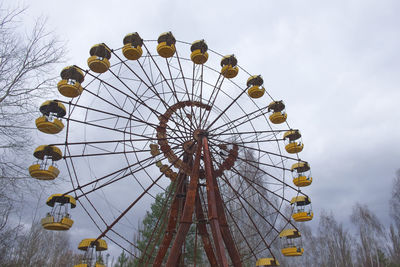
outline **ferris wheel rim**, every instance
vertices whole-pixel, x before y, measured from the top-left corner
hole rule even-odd
[[[289,168],[285,168],[285,161],[290,160],[294,160],[300,162],[304,162],[299,158],[298,154],[296,154],[297,158],[289,156],[282,156],[282,154],[281,147],[279,143],[282,139],[278,139],[277,134],[278,133],[280,133],[284,131],[292,130],[289,125],[287,121],[285,121],[287,128],[286,130],[273,130],[273,129],[270,124],[266,115],[268,112],[263,113],[262,111],[259,115],[259,116],[264,118],[267,123],[272,135],[275,139],[267,140],[259,140],[260,136],[263,136],[261,135],[259,136],[256,129],[258,129],[253,124],[252,120],[255,120],[255,118],[249,118],[249,116],[245,111],[245,109],[238,104],[237,105],[236,100],[245,95],[248,88],[246,86],[244,89],[232,80],[229,80],[232,86],[232,84],[238,88],[242,89],[242,91],[240,95],[235,98],[235,99],[230,96],[229,93],[225,92],[221,89],[222,83],[222,81],[219,88],[216,94],[217,94],[214,100],[211,104],[211,106],[210,110],[207,115],[207,117],[203,125],[202,126],[200,122],[200,125],[197,125],[196,129],[192,128],[194,127],[193,125],[189,125],[190,128],[186,129],[183,125],[188,124],[182,117],[182,113],[180,118],[182,123],[182,128],[187,130],[187,133],[189,133],[189,135],[181,136],[180,137],[173,132],[173,128],[169,128],[169,130],[173,133],[167,137],[166,137],[173,145],[172,141],[178,138],[178,139],[183,141],[187,141],[191,139],[192,137],[190,134],[190,130],[194,131],[195,130],[200,129],[207,128],[203,131],[207,131],[208,134],[211,133],[210,136],[214,137],[210,139],[210,144],[212,144],[216,146],[212,147],[215,151],[216,155],[219,152],[215,150],[215,148],[218,145],[214,142],[224,142],[224,140],[226,144],[233,144],[232,142],[230,143],[227,140],[229,139],[222,139],[222,135],[223,136],[227,135],[227,136],[236,134],[237,136],[241,141],[239,144],[242,144],[242,149],[247,149],[251,147],[245,145],[246,143],[255,144],[258,146],[258,150],[256,149],[257,152],[259,156],[255,158],[261,159],[260,158],[260,154],[263,153],[268,156],[270,160],[273,164],[266,165],[266,166],[274,168],[279,168],[282,170],[283,174],[283,179],[286,177],[285,172],[293,171]],[[107,227],[107,229],[111,231],[113,232],[113,229],[108,229],[110,227],[104,219],[102,219],[101,215],[96,209],[94,205],[92,204],[87,196],[89,191],[85,191],[87,192],[82,191],[82,188],[89,185],[83,185],[83,187],[79,184],[79,180],[78,177],[77,172],[74,167],[73,158],[88,157],[106,156],[106,154],[97,154],[75,155],[71,154],[69,146],[78,145],[82,145],[83,143],[86,147],[90,142],[83,141],[79,142],[68,142],[70,126],[70,122],[77,123],[78,123],[78,121],[74,121],[74,119],[70,117],[73,115],[74,111],[79,109],[80,108],[86,109],[87,115],[89,111],[92,112],[96,112],[96,109],[84,105],[79,104],[79,102],[81,98],[81,96],[80,96],[68,102],[66,101],[59,100],[60,103],[68,104],[69,109],[68,116],[66,119],[67,121],[67,134],[65,140],[64,147],[65,145],[64,152],[64,159],[66,163],[71,182],[73,189],[73,190],[67,192],[70,193],[74,193],[75,197],[82,206],[84,206],[80,199],[83,197],[90,204],[97,214],[103,221],[103,222]],[[141,113],[139,116],[140,117],[136,117],[132,114],[139,109],[137,108],[131,112],[130,113],[125,111],[126,115],[125,114],[125,119],[127,120],[127,125],[132,118],[143,123],[144,123],[152,129],[152,133],[149,133],[147,137],[143,132],[141,135],[136,133],[132,133],[132,127],[125,126],[125,130],[118,129],[117,130],[115,126],[113,130],[110,126],[108,130],[120,132],[122,135],[123,133],[123,139],[118,140],[114,140],[94,141],[89,145],[92,145],[95,143],[97,144],[111,142],[122,143],[131,143],[131,147],[135,149],[135,147],[133,143],[141,139],[132,139],[132,135],[139,138],[143,138],[143,141],[148,141],[148,143],[151,143],[151,141],[156,141],[160,139],[156,138],[152,138],[149,136],[154,136],[156,131],[157,126],[157,122],[153,124],[148,121],[147,122]],[[124,151],[119,152],[124,155],[127,165],[127,167],[122,171],[126,171],[129,173],[125,176],[133,175],[137,171],[143,170],[146,172],[145,170],[155,162],[151,161],[151,157],[146,158],[148,159],[141,160],[137,153],[140,153],[137,151],[132,151],[130,152]],[[244,133],[239,131],[238,129],[241,124],[237,125],[233,124],[233,123],[230,119],[225,112],[228,109],[234,105],[235,105],[239,107],[243,113],[244,115],[242,116],[247,117],[248,121],[245,121],[241,123],[244,124],[250,125],[253,130],[254,131],[249,131],[248,135],[254,134],[254,141],[243,141],[247,139],[242,139],[245,137],[241,137],[245,134]],[[174,56],[169,60],[171,61],[175,59],[179,62],[179,67],[179,68],[182,74],[182,77],[177,78],[173,79],[172,74],[170,78],[168,78],[160,79],[157,83],[150,85],[152,86],[147,86],[147,90],[151,90],[151,88],[155,88],[155,86],[166,83],[171,90],[172,90],[169,84],[170,82],[174,87],[174,82],[178,81],[177,80],[177,79],[181,79],[184,83],[189,82],[187,83],[192,82],[193,87],[192,88],[192,99],[191,101],[194,101],[194,94],[193,92],[194,84],[196,80],[194,76],[195,67],[193,63],[193,77],[192,79],[188,77],[185,78],[183,75],[183,71],[181,66],[180,65],[181,64],[179,60],[181,59],[186,61],[190,61],[190,59],[182,57],[179,57],[178,52],[178,48]],[[97,82],[97,81],[101,84],[106,84],[112,87],[113,86],[106,81],[101,79],[101,74],[97,75],[93,75],[90,71],[77,67],[85,73],[85,77],[87,74],[93,78],[84,88],[84,92],[89,92],[92,96],[93,97],[99,97],[99,95],[97,95],[86,88],[93,82]],[[219,92],[220,92],[233,101],[226,108],[226,110],[222,110],[217,107],[218,106],[214,107],[214,103],[217,98]],[[267,151],[263,151],[260,147],[260,143],[262,143],[263,142],[276,142],[277,144],[278,153],[267,153]],[[114,53],[122,49],[122,47],[119,48],[115,49],[110,49],[110,53],[118,58],[120,62],[115,63],[110,66],[110,73],[116,77],[114,78],[116,78],[123,83],[117,76],[119,74],[115,74],[112,69],[117,66],[122,64],[126,64],[127,60],[123,60]],[[289,187],[290,188],[298,194],[305,194],[300,190],[295,188],[289,184],[284,181],[280,180],[280,179],[275,177],[267,172],[264,172],[264,175],[268,175],[273,178],[277,180],[277,183],[282,182],[283,193],[285,187]],[[150,112],[148,119],[155,116],[156,118],[163,115],[163,114],[157,111],[157,107],[156,109],[151,108],[146,105],[145,101],[139,101],[141,102],[138,106],[143,105],[147,108],[149,108]],[[142,168],[140,169],[132,169],[133,167],[131,163],[129,162],[127,154],[128,154],[131,153],[135,156],[138,163]],[[215,119],[207,126],[205,124],[211,112],[211,110],[218,113],[220,114],[213,118]],[[206,65],[202,65],[201,68],[201,82],[203,85],[203,69],[204,67],[211,71],[216,72],[214,73],[219,73],[219,71],[210,67]],[[280,163],[278,164],[282,164],[283,167],[279,167],[273,163],[273,161],[270,156],[275,156],[280,157]],[[250,98],[251,101],[253,106],[257,107],[257,110],[267,109],[268,106],[259,106],[254,99]],[[279,211],[280,209],[284,200],[285,200],[290,203],[290,201],[284,197],[281,197],[282,201],[276,213],[276,218],[280,215],[284,217],[286,217],[281,213]],[[143,45],[147,52],[146,56],[152,58],[153,56],[149,51],[145,43],[148,42],[152,42],[155,40],[145,40]],[[229,184],[228,179],[228,178],[224,172],[222,172],[220,181],[218,182],[222,183],[223,180],[227,184]],[[104,101],[107,103],[117,109],[123,110],[123,106],[118,106],[118,102],[116,100],[117,104],[114,104],[110,101]],[[210,127],[214,125],[220,118],[226,124],[219,125],[219,127],[212,128],[208,131]],[[157,183],[157,181],[163,177],[163,173],[157,179],[151,180],[153,181],[153,185],[156,185],[165,191],[165,188],[163,188],[159,185]],[[85,128],[87,124],[90,127],[97,127],[95,123],[86,121],[82,123],[85,125]],[[160,99],[160,105],[162,101],[166,109],[170,100],[168,100],[165,104],[165,98],[162,99],[162,98],[158,96]],[[96,226],[101,232],[101,227],[99,227],[86,210],[85,208],[85,211],[96,225]],[[239,170],[234,169],[232,172],[237,174],[238,175],[243,177]],[[181,41],[177,40],[177,43],[182,44],[189,45],[191,44],[183,41]],[[208,50],[210,52],[222,57],[222,55],[210,49]],[[238,64],[238,67],[248,75],[250,76],[250,73],[246,71],[240,66]],[[225,129],[221,126],[225,126],[232,124],[233,125],[231,129],[229,128]],[[130,93],[132,93],[137,97],[136,104],[140,99],[139,95],[138,95],[133,92]],[[142,166],[142,162],[143,164],[147,162],[150,158],[150,163],[144,167]],[[108,114],[104,111],[97,111],[103,114],[110,115],[115,115],[117,114]],[[238,160],[245,162],[247,162],[247,160],[243,158],[238,157]],[[212,97],[214,93],[214,91],[213,92],[210,97],[207,105],[209,105]],[[174,144],[175,145],[176,145],[174,148],[178,149],[180,143],[179,142]],[[109,238],[110,240],[112,239],[104,234],[97,239],[104,237]],[[292,225],[296,228],[291,222],[289,218],[286,223]],[[257,168],[257,170],[263,171],[262,170],[262,169],[258,167],[251,164],[250,165]],[[165,61],[169,70],[169,61],[166,59]],[[200,110],[200,121],[201,121],[201,117],[205,115],[205,112],[202,114]],[[269,244],[264,241],[263,242],[265,243],[265,248],[266,246],[269,250]],[[270,93],[266,92],[272,101],[276,101],[268,94]],[[76,191],[80,191],[82,193],[81,195],[77,195]],[[175,96],[177,101],[179,101],[176,103],[180,103],[179,98]],[[110,185],[110,183],[106,182],[108,183],[102,184],[105,186]],[[188,95],[188,100],[190,101],[190,95],[188,92],[187,97]],[[253,256],[255,257],[258,253],[253,252]],[[222,127],[223,132],[217,131]],[[255,163],[260,164],[260,162],[257,162],[257,160],[252,163],[257,164]],[[144,150],[140,152],[149,152],[149,150]],[[161,159],[165,160],[169,157],[164,157]],[[273,225],[270,226],[272,226],[270,230],[271,231],[274,229]],[[143,67],[140,63],[139,61],[138,61],[141,68],[143,69]],[[120,170],[118,170],[114,172],[115,175],[115,172],[123,172]],[[118,178],[114,178],[117,179],[122,179],[125,177],[120,177]],[[200,103],[203,99],[200,95]],[[115,153],[110,153],[110,155],[114,155],[117,153],[113,152]],[[106,174],[106,178],[107,178],[111,175]],[[261,234],[259,234],[262,239],[264,240],[264,239]],[[120,92],[121,90],[116,89],[118,88],[112,88],[119,91]],[[143,190],[146,191],[144,187],[141,185]],[[218,162],[214,162],[217,166],[218,166]],[[101,128],[106,129],[105,125]],[[120,115],[117,115],[123,118],[124,116]],[[75,180],[74,182],[72,177],[74,176]],[[169,167],[173,166],[172,162]],[[140,182],[135,178],[138,183],[140,184]],[[276,235],[275,238],[272,242],[278,237]],[[70,162],[70,166],[68,165],[68,161]],[[183,152],[180,156],[181,157],[183,156]],[[162,73],[160,69],[160,73],[162,76]],[[142,96],[147,92],[145,91]],[[147,176],[151,179],[150,175]],[[247,212],[246,208],[243,209]],[[180,93],[184,95],[184,93],[180,92]],[[193,111],[192,109],[192,114],[190,115],[193,115]],[[124,150],[126,145],[124,144]],[[268,191],[266,188],[262,188],[264,189]],[[271,192],[269,193],[273,194],[275,193]],[[233,217],[231,217],[233,221],[234,221]],[[218,84],[218,79],[216,83]],[[215,85],[213,91],[216,87]],[[220,137],[221,139],[220,139],[216,137]],[[178,152],[182,150],[177,150]],[[96,190],[101,188],[101,187],[96,189]],[[226,209],[224,210],[229,210],[225,207]],[[255,248],[259,247],[257,245]],[[145,63],[143,60],[143,64]],[[183,98],[180,99],[182,101]],[[192,122],[190,119],[190,123]],[[175,121],[175,125],[177,125]],[[145,130],[147,129],[143,130],[143,131],[147,131]],[[223,159],[222,155],[221,158]],[[108,181],[111,182],[112,180]],[[224,80],[224,79],[225,78],[221,79]],[[130,169],[129,170],[129,171],[126,170]],[[113,173],[110,174],[113,175]],[[242,207],[244,207],[243,204]],[[271,205],[271,206],[275,207],[272,205]],[[185,86],[186,88],[186,83]],[[210,85],[212,84],[207,84]],[[149,123],[148,125],[146,124]],[[57,144],[52,144],[55,145]],[[103,152],[106,153],[108,152]]]

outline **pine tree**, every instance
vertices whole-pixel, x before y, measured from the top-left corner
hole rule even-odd
[[[117,263],[113,266],[116,267],[133,267],[134,265],[129,260],[129,259],[125,253],[125,251],[122,251],[122,252],[119,257],[118,256]]]
[[[164,192],[157,194],[154,202],[151,206],[151,210],[146,212],[145,217],[139,225],[139,230],[136,239],[136,245],[139,252],[140,256],[133,261],[135,266],[151,265],[159,248],[162,241],[162,238],[165,232],[168,219],[168,215],[167,208],[171,202],[174,190],[173,185]],[[200,237],[197,238],[197,244],[195,244],[196,228],[194,224],[192,224],[186,238],[184,259],[185,257],[185,266],[192,264],[196,257],[196,263],[200,265],[203,261],[203,254],[201,251]],[[195,246],[196,248],[196,254],[195,251]],[[168,191],[172,190],[172,192]]]

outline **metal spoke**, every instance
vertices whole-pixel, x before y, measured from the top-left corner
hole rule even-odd
[[[292,183],[292,173],[298,170],[294,164],[305,164],[298,153],[290,155],[288,131],[297,131],[286,122],[279,124],[269,117],[272,105],[268,104],[273,99],[268,91],[261,99],[251,98],[247,93],[249,86],[242,78],[250,74],[240,66],[241,75],[235,78],[226,78],[218,67],[213,69],[210,62],[223,56],[199,42],[189,43],[175,40],[169,33],[165,33],[157,40],[144,40],[140,47],[126,45],[122,48],[112,49],[104,44],[112,58],[108,57],[110,64],[105,72],[99,73],[74,66],[84,74],[83,93],[71,100],[54,100],[68,108],[64,117],[49,116],[49,126],[55,117],[65,123],[65,139],[50,139],[49,146],[61,148],[66,167],[59,169],[69,177],[71,187],[63,195],[69,194],[75,198],[98,231],[97,240],[105,238],[136,259],[141,266],[211,265],[240,267],[254,264],[261,257],[276,257],[272,252],[277,250],[277,240],[282,230],[289,228],[298,229],[292,218],[294,207],[290,202],[292,197],[308,195]],[[137,216],[150,207],[150,201],[157,200],[160,207],[159,214],[155,217],[146,242],[139,245],[138,240],[131,240],[132,228],[136,227]],[[140,51],[141,57],[135,60],[128,60],[127,51]],[[206,60],[204,52],[208,51],[211,60],[203,64],[195,59],[200,50],[200,60]],[[76,86],[72,78],[67,81],[71,87]],[[43,165],[48,166],[52,160],[50,156]],[[159,201],[158,193],[163,193],[164,200]],[[190,237],[195,249],[187,245]],[[136,40],[136,33],[129,36]],[[101,63],[103,57],[96,55]],[[190,260],[187,255],[196,256]],[[206,262],[198,262],[198,257]],[[156,45],[158,53],[153,51]]]

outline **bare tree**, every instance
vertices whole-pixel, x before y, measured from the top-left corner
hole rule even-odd
[[[0,120],[1,122],[0,129],[2,177],[11,178],[25,176],[26,170],[21,168],[20,162],[15,162],[15,155],[24,155],[24,150],[30,143],[30,129],[25,126],[31,125],[32,116],[37,114],[38,106],[38,100],[49,94],[54,90],[54,77],[49,77],[56,64],[59,63],[64,53],[63,45],[50,33],[45,30],[46,20],[41,18],[37,19],[31,30],[31,33],[26,35],[22,32],[21,25],[18,21],[25,10],[20,8],[10,10],[0,8]]]
[[[304,249],[304,253],[302,256],[294,266],[302,266],[317,267],[321,267],[318,264],[320,256],[320,251],[321,247],[319,243],[321,239],[320,240],[318,236],[313,235],[313,228],[307,224],[298,224],[298,227],[301,233],[302,237],[302,244]]]
[[[53,34],[45,29],[46,20],[42,18],[37,19],[31,29],[25,29],[20,21],[26,8],[7,9],[0,5],[0,206],[2,213],[10,209],[10,197],[22,191],[16,190],[25,187],[30,183],[20,183],[21,178],[27,178],[27,169],[31,156],[31,126],[34,117],[38,112],[39,99],[51,95],[54,90],[55,80],[53,70],[64,54],[63,46]]]
[[[394,263],[400,263],[400,170],[397,170],[395,178],[393,182],[392,193],[390,201],[390,214],[395,224],[390,226],[389,239],[389,246],[388,250],[389,250],[390,261]]]
[[[320,220],[318,230],[318,241],[317,254],[319,259],[317,259],[319,266],[353,266],[352,255],[352,248],[353,244],[352,239],[348,231],[344,228],[342,224],[337,222],[333,214],[333,213],[328,214],[324,212],[320,215]]]
[[[30,196],[38,183],[28,176],[27,168],[30,164],[32,152],[32,127],[34,119],[38,112],[38,106],[42,97],[52,97],[55,86],[54,72],[55,65],[60,62],[64,54],[63,44],[50,32],[45,29],[46,20],[42,18],[37,19],[31,28],[26,28],[22,22],[23,16],[26,9],[18,7],[13,9],[5,7],[4,4],[0,4],[0,249],[1,253],[10,246],[9,242],[14,239],[20,229],[18,224],[9,226],[10,212],[23,202],[28,191]]]
[[[398,170],[397,170],[395,178],[393,182],[392,192],[391,196],[390,205],[390,214],[394,221],[398,230],[400,230],[400,169]]]
[[[76,254],[70,249],[69,242],[68,232],[56,232],[44,230],[40,224],[34,223],[28,231],[19,231],[17,235],[15,235],[16,231],[7,239],[8,246],[3,248],[0,258],[0,266],[49,266],[63,266],[68,267],[79,262],[80,255]]]
[[[358,230],[358,234],[359,242],[357,245],[357,250],[356,252],[358,264],[361,266],[369,267],[378,266],[383,266],[385,247],[384,243],[385,235],[385,230],[383,226],[380,222],[377,216],[370,211],[366,205],[363,205],[356,203],[353,208],[353,212],[351,216],[351,220]]]

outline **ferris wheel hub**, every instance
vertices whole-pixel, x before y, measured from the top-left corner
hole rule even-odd
[[[209,136],[208,135],[208,131],[201,129],[197,129],[195,130],[194,130],[193,134],[193,138],[197,141],[201,140],[200,139],[200,138],[205,137]]]

